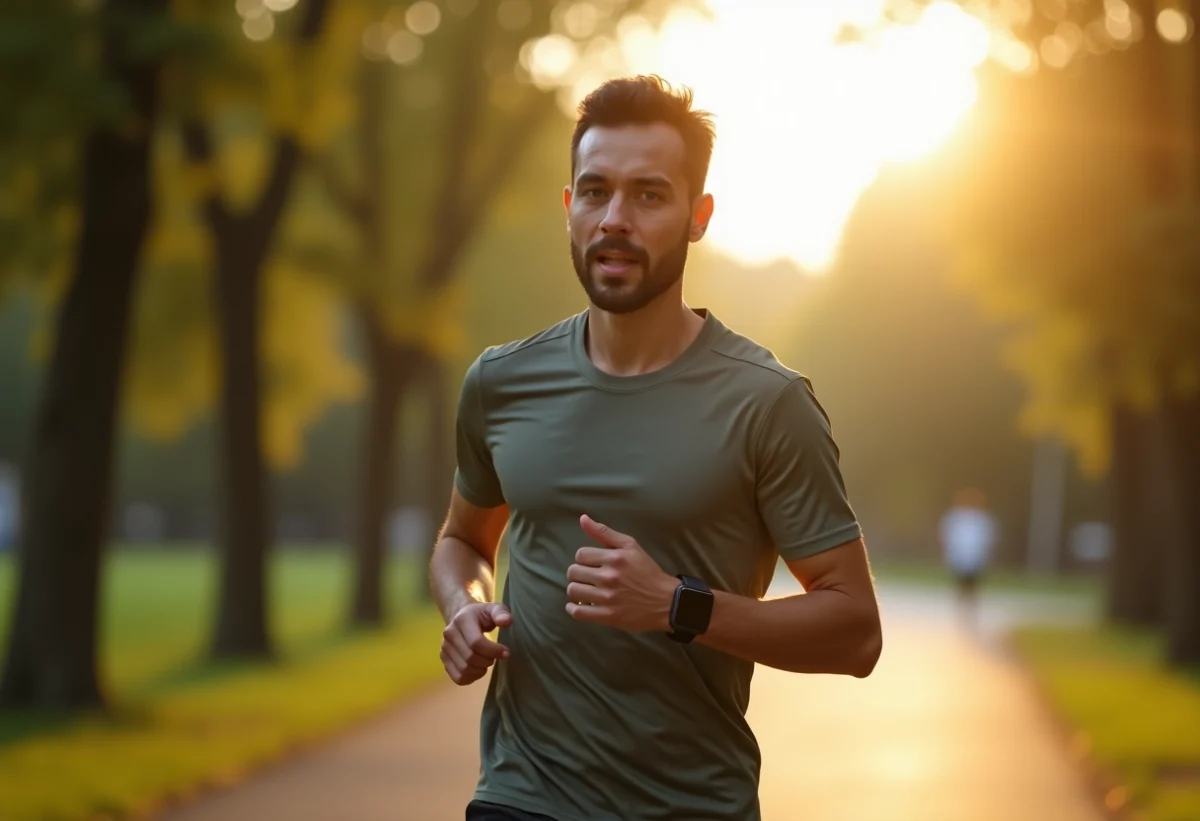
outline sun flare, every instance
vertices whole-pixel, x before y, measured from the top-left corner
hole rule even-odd
[[[626,70],[655,74],[693,89],[697,106],[715,113],[717,140],[708,185],[718,204],[707,238],[720,249],[752,265],[786,256],[815,272],[827,269],[835,259],[843,227],[857,200],[886,163],[910,161],[928,154],[944,141],[975,102],[977,91],[974,70],[989,54],[989,33],[983,24],[950,2],[935,2],[910,24],[879,26],[885,0],[706,0],[708,15],[685,9],[674,10],[658,31],[639,19],[624,21],[618,39]],[[572,90],[576,99],[619,69],[611,63],[577,77]],[[848,24],[871,26],[871,37],[849,42],[839,36]]]

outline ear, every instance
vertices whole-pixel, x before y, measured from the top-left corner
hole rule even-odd
[[[711,194],[704,194],[697,198],[693,205],[691,222],[689,228],[689,241],[698,242],[705,234],[714,210],[714,201]]]
[[[564,209],[567,215],[567,226],[569,231],[570,225],[570,207],[572,200],[572,189],[569,185],[564,187],[563,194],[563,201]]]

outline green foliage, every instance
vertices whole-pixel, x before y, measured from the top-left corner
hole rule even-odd
[[[543,36],[558,35],[581,55],[592,45],[602,46],[625,14],[638,13],[658,23],[677,2],[612,2],[587,3],[592,25],[582,27],[566,25],[576,3],[508,3],[525,11],[517,17],[494,4],[463,2],[440,4],[439,22],[433,31],[418,37],[405,29],[403,7],[384,4],[362,34],[364,58],[347,96],[359,94],[358,118],[332,141],[318,169],[333,198],[361,235],[354,258],[339,270],[348,291],[378,310],[388,331],[398,342],[415,343],[445,356],[457,352],[466,341],[461,323],[466,296],[453,283],[464,258],[510,183],[523,187],[528,182],[512,169],[545,129],[562,122],[562,90],[530,70],[530,51]],[[581,57],[560,83],[596,67]],[[569,142],[556,147],[565,156]]]
[[[23,0],[4,4],[0,11],[0,136],[0,295],[18,279],[37,279],[57,290],[66,274],[66,259],[75,239],[77,186],[76,165],[84,136],[95,127],[127,129],[143,126],[128,119],[130,105],[119,82],[97,70],[100,40],[105,34],[128,39],[136,60],[200,60],[212,55],[214,43],[205,30],[179,20],[143,14],[118,14],[99,4],[51,0],[36,3]]]
[[[144,274],[135,312],[131,365],[126,386],[128,417],[140,434],[162,441],[183,436],[210,413],[216,396],[219,372],[211,291],[214,256],[212,228],[203,211],[216,199],[235,216],[259,202],[281,138],[293,139],[308,147],[319,143],[347,114],[343,73],[355,64],[364,2],[333,3],[321,37],[313,44],[298,43],[294,34],[306,4],[279,16],[263,9],[275,31],[264,43],[251,40],[243,31],[244,22],[232,3],[179,2],[175,6],[176,18],[205,29],[220,44],[219,59],[178,59],[168,68],[165,81],[172,101],[158,134],[154,176],[158,204],[144,259]],[[263,279],[264,448],[272,466],[291,469],[302,458],[305,429],[332,403],[357,398],[362,380],[347,356],[339,296],[310,255],[277,253],[268,259]],[[281,234],[323,235],[310,229],[332,217],[325,205],[310,196],[298,196],[282,215]],[[211,162],[200,162],[186,153],[180,131],[183,121],[203,121],[213,143]]]
[[[1084,468],[1093,473],[1106,471],[1109,461],[1109,416],[1115,402],[1150,409],[1169,391],[1185,395],[1197,389],[1200,352],[1200,291],[1194,278],[1196,212],[1181,197],[1163,195],[1163,189],[1188,190],[1177,146],[1140,137],[1162,116],[1173,122],[1184,115],[1168,92],[1158,101],[1162,111],[1152,110],[1147,83],[1172,83],[1184,66],[1175,59],[1156,65],[1148,45],[1143,45],[1062,72],[1044,71],[1026,79],[990,75],[979,112],[950,162],[961,182],[945,203],[949,234],[959,251],[955,274],[978,294],[984,307],[1013,333],[1006,360],[1024,379],[1029,397],[1021,419],[1027,433],[1057,435],[1075,447]]]
[[[381,710],[435,678],[442,671],[436,645],[441,621],[436,612],[420,610],[400,628],[377,634],[346,637],[339,632],[350,571],[347,555],[329,551],[286,551],[273,559],[272,606],[285,661],[278,665],[197,667],[216,580],[216,557],[208,551],[115,551],[105,577],[103,652],[119,708],[109,717],[90,716],[64,724],[47,715],[38,719],[54,732],[35,732],[28,715],[0,714],[0,781],[0,817],[14,820],[87,818],[102,813],[122,816],[146,811],[171,795],[186,795],[200,785],[234,779],[301,743],[312,742]],[[390,596],[408,605],[417,569],[413,564],[391,563]],[[0,617],[7,617],[13,588],[11,560],[0,556]]]
[[[1152,821],[1182,821],[1200,816],[1200,782],[1171,782],[1170,771],[1200,773],[1200,734],[1188,730],[1200,726],[1200,672],[1169,671],[1160,664],[1162,638],[1149,633],[1109,629],[1023,628],[1015,634],[1015,645],[1034,670],[1055,705],[1075,732],[1075,749],[1119,781],[1128,792],[1118,792],[1112,799],[1128,798],[1136,817]]]

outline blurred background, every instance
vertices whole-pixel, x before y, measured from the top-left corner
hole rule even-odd
[[[947,589],[942,519],[963,487],[981,491],[998,533],[982,585],[1082,606],[1089,616],[1072,630],[1026,627],[1015,640],[1101,771],[1110,811],[1139,808],[1153,818],[1200,818],[1200,61],[1191,0],[558,0],[8,0],[0,11],[0,735],[0,815],[6,818],[122,817],[205,782],[219,781],[378,708],[438,677],[438,618],[428,599],[423,570],[450,493],[455,402],[464,368],[486,346],[529,335],[586,306],[570,264],[562,205],[574,104],[606,77],[649,72],[694,89],[696,105],[716,114],[717,141],[708,183],[717,203],[711,230],[689,259],[685,295],[808,376],[831,417],[848,486],[881,584]],[[1100,669],[1114,683],[1106,701],[1084,696]],[[118,781],[104,774],[116,762],[143,775]],[[70,761],[54,780],[39,767]]]

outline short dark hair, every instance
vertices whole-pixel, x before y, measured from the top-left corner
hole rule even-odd
[[[656,75],[640,75],[634,77],[613,79],[602,84],[586,96],[578,106],[578,116],[572,139],[571,172],[574,179],[579,145],[585,133],[593,126],[618,126],[632,124],[664,123],[676,129],[682,137],[685,148],[685,173],[691,197],[703,192],[715,138],[715,130],[710,112],[692,109],[693,93],[687,86],[675,91],[668,82]]]

